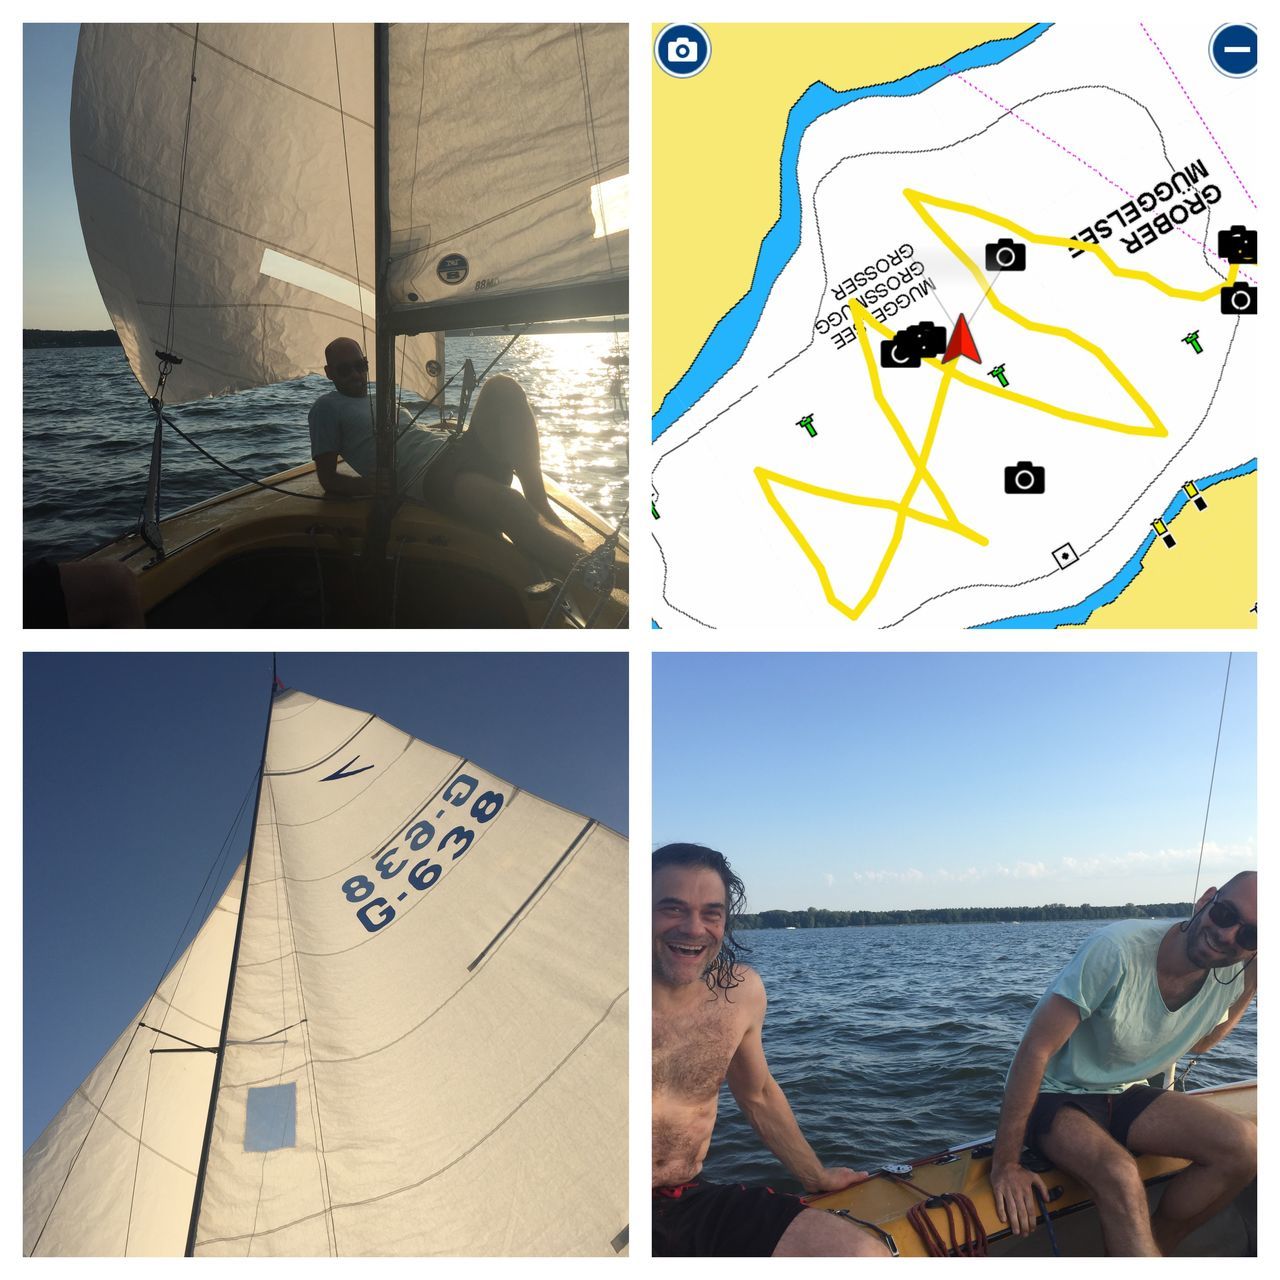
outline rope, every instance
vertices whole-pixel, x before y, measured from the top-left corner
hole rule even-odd
[[[1033,1183],[1031,1188],[1040,1207],[1044,1222],[1048,1232],[1052,1252],[1055,1257],[1060,1257],[1061,1253],[1056,1239],[1056,1235],[1045,1197],[1039,1186]]]
[[[327,500],[324,496],[304,493],[278,485],[259,480],[243,472],[220,460],[197,442],[174,423],[171,417],[162,413],[163,421],[172,428],[177,435],[210,461],[224,470],[249,484],[261,489],[278,492],[294,497],[322,502]]]
[[[959,1192],[932,1195],[916,1186],[908,1179],[882,1168],[881,1174],[921,1197],[921,1201],[908,1209],[907,1218],[931,1256],[986,1257],[988,1252],[987,1234],[975,1206],[970,1198]],[[945,1243],[928,1214],[929,1209],[945,1211],[950,1245]],[[957,1238],[956,1223],[952,1216],[952,1205],[956,1209],[964,1234],[962,1239]]]
[[[1229,653],[1223,688],[1219,719],[1203,826],[1201,843],[1192,902],[1196,902],[1198,895],[1198,888],[1214,784],[1227,696],[1233,654]]]

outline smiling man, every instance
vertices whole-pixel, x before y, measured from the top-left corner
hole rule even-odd
[[[653,853],[653,1256],[889,1256],[881,1242],[840,1217],[806,1207],[798,1197],[735,1185],[715,1185],[699,1177],[715,1123],[719,1088],[725,1082],[762,1141],[808,1191],[836,1191],[868,1176],[846,1168],[824,1166],[801,1133],[783,1092],[769,1072],[761,1037],[767,998],[759,975],[736,959],[731,924],[744,902],[744,887],[720,852],[694,844],[670,844]]]
[[[460,437],[447,430],[402,426],[396,438],[397,489],[486,532],[505,533],[516,546],[555,574],[567,573],[583,553],[583,545],[553,511],[544,486],[536,422],[521,385],[503,374],[486,379],[466,430]],[[368,394],[368,361],[357,341],[340,337],[325,347],[325,373],[335,388],[314,401],[308,420],[317,476],[326,493],[347,496],[372,495],[376,470],[376,444],[372,401]],[[349,476],[336,469],[341,458],[358,474]],[[521,491],[511,487],[512,475],[520,477]]]
[[[1199,1097],[1151,1087],[1145,1083],[1186,1053],[1204,1054],[1237,1024],[1256,993],[1257,875],[1246,871],[1203,894],[1190,920],[1169,927],[1163,921],[1125,920],[1096,931],[1050,985],[1036,1007],[1010,1069],[993,1154],[991,1181],[998,1214],[1019,1235],[1029,1232],[1038,1214],[1033,1188],[1047,1195],[1044,1181],[1018,1163],[1023,1142],[1090,1188],[1096,1205],[1108,1254],[1126,1256],[1168,1255],[1192,1231],[1228,1204],[1256,1175],[1256,1126]],[[1135,1153],[1182,1157],[1192,1162],[1166,1185],[1155,1215],[1149,1215],[1146,1193],[1134,1159]]]

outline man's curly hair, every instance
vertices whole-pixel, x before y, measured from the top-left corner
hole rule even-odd
[[[743,911],[746,903],[745,884],[733,871],[724,855],[720,852],[705,846],[689,843],[674,843],[662,846],[653,852],[652,870],[654,874],[667,866],[700,867],[714,871],[724,882],[726,894],[726,917],[722,943],[716,959],[707,969],[703,979],[713,993],[718,989],[727,992],[740,984],[741,979],[735,976],[735,969],[747,948],[735,939],[733,925]]]

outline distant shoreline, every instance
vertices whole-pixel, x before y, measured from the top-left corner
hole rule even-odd
[[[23,349],[110,347],[120,347],[121,343],[118,335],[113,329],[101,330],[52,330],[23,328]]]
[[[800,929],[915,924],[1005,923],[1095,919],[1100,921],[1139,918],[1174,919],[1189,917],[1192,910],[1191,902],[1109,906],[1050,904],[1043,906],[910,909],[892,911],[778,910],[743,914],[735,919],[734,927],[741,930]]]

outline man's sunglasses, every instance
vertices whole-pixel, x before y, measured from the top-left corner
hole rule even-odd
[[[363,358],[358,360],[334,364],[329,366],[330,373],[340,376],[346,376],[354,372],[368,373],[369,363],[367,359]]]
[[[1255,925],[1244,923],[1236,907],[1228,901],[1220,901],[1216,895],[1207,908],[1209,919],[1218,927],[1222,929],[1236,928],[1236,943],[1239,948],[1248,951],[1257,951],[1257,929]]]

